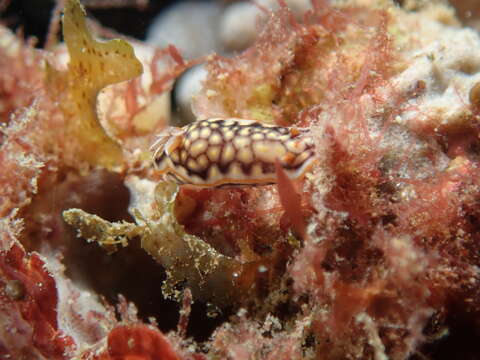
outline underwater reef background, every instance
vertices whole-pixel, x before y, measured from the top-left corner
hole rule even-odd
[[[72,0],[42,1],[2,0],[0,34],[0,359],[375,359],[480,359],[480,33],[480,5],[475,1],[372,0],[244,1],[167,2],[140,0],[84,0]],[[163,129],[213,117],[254,119],[262,123],[302,129],[314,140],[316,164],[301,182],[280,177],[275,185],[193,189],[164,181],[153,166],[151,145]]]

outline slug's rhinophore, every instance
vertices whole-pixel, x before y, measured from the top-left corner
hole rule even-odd
[[[300,129],[261,124],[257,121],[233,118],[216,118],[195,122],[182,128],[167,128],[152,146],[154,153],[154,163],[161,174],[165,174],[165,178],[179,183],[202,187],[209,187],[233,185],[249,185],[270,184],[276,182],[275,163],[277,159],[289,178],[294,179],[301,178],[314,162],[314,155],[313,144],[310,137],[303,135]]]

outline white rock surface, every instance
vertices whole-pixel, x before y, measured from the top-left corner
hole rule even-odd
[[[207,73],[203,65],[199,65],[188,70],[178,81],[175,88],[175,98],[178,109],[184,121],[191,122],[195,120],[195,116],[192,111],[192,97],[199,93],[202,87],[202,82],[206,79]]]
[[[185,1],[173,6],[160,14],[151,25],[148,31],[146,42],[159,47],[165,47],[172,44],[179,48],[182,54],[185,58],[189,59],[201,56],[217,50],[219,47],[217,37],[218,25],[218,21],[221,10],[221,6],[216,2]]]
[[[254,41],[260,29],[265,22],[266,15],[259,7],[249,2],[240,2],[232,4],[226,8],[221,18],[219,28],[219,36],[222,44],[226,50],[233,51],[239,51],[245,49]]]
[[[245,49],[253,43],[268,18],[268,11],[277,10],[279,5],[277,0],[257,0],[256,3],[246,1],[236,2],[228,6],[223,13],[220,20],[219,31],[219,36],[222,44],[227,51],[240,51]],[[297,18],[301,18],[303,15],[311,6],[310,0],[286,0],[286,2]]]
[[[426,87],[424,95],[410,101],[411,110],[403,112],[397,122],[408,126],[412,121],[416,124],[431,127],[436,129],[440,127],[454,129],[468,119],[470,114],[469,97],[470,90],[480,79],[480,55],[477,50],[480,46],[480,37],[477,31],[466,28],[445,28],[437,39],[423,48],[412,53],[409,66],[395,78],[395,88],[405,92],[414,84],[420,81],[424,82]]]

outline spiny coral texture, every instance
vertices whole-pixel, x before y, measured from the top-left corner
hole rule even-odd
[[[211,358],[248,359],[404,359],[418,357],[442,358],[449,355],[479,357],[474,330],[480,321],[479,250],[479,121],[480,39],[476,32],[459,27],[450,9],[442,5],[418,3],[411,12],[385,1],[354,0],[337,2],[312,1],[312,10],[300,22],[284,7],[274,14],[255,45],[235,58],[210,57],[203,93],[195,99],[195,111],[198,117],[238,116],[271,123],[305,126],[314,138],[318,165],[301,185],[279,180],[278,186],[192,191],[165,183],[155,186],[157,178],[146,162],[151,133],[164,126],[169,114],[158,98],[187,64],[172,47],[141,58],[151,80],[136,80],[114,90],[106,90],[99,104],[102,124],[117,141],[109,140],[95,119],[75,110],[71,104],[90,104],[100,85],[90,86],[96,75],[88,70],[93,58],[70,42],[71,69],[82,70],[84,88],[92,90],[85,96],[72,86],[72,78],[59,73],[62,63],[49,53],[33,49],[6,31],[2,32],[3,71],[24,81],[18,89],[11,80],[0,76],[4,114],[3,143],[0,149],[1,173],[0,302],[3,327],[0,333],[0,355],[4,357],[108,359],[196,359]],[[178,332],[164,335],[154,326],[141,323],[132,304],[120,300],[118,321],[112,309],[89,292],[87,274],[94,268],[94,281],[116,283],[128,274],[123,265],[139,259],[131,248],[139,238],[142,246],[160,265],[154,271],[166,271],[165,293],[180,298],[182,284],[192,289],[193,298],[236,310],[238,314],[219,326],[202,350],[185,337],[186,315],[182,316]],[[101,261],[79,266],[79,243],[60,220],[60,212],[71,207],[82,208],[65,211],[65,218],[82,235],[107,247],[130,243],[122,254],[109,260],[116,270],[100,271]],[[66,24],[74,25],[97,53],[96,42],[86,35],[77,1],[67,1]],[[93,158],[95,138],[119,147]],[[129,189],[130,205],[106,206]],[[132,292],[150,297],[158,282]],[[135,69],[139,66],[125,43],[120,44],[128,56]],[[129,72],[112,74],[112,82],[136,74]],[[15,69],[24,61],[34,76]],[[459,328],[471,334],[459,344],[450,340],[462,338]],[[47,58],[51,62],[45,73],[40,63]],[[168,312],[159,309],[159,326]],[[189,301],[184,301],[183,315],[190,312]],[[150,118],[154,108],[166,112]],[[62,57],[66,50],[60,46],[55,54]],[[113,163],[122,173],[111,173]],[[124,64],[114,61],[113,69]],[[132,268],[142,269],[141,261]]]

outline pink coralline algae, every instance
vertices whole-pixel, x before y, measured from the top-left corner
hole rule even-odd
[[[480,35],[462,25],[450,7],[441,2],[370,0],[327,1],[313,0],[303,16],[291,12],[282,0],[276,11],[263,13],[263,29],[249,49],[231,58],[215,55],[186,62],[176,48],[156,49],[141,43],[118,40],[100,42],[88,31],[79,1],[65,1],[63,28],[65,42],[41,51],[3,27],[0,32],[0,111],[2,127],[0,142],[0,359],[82,359],[86,360],[221,359],[479,359],[480,291],[480,140]],[[207,76],[200,94],[192,100],[196,119],[239,118],[295,129],[313,140],[315,164],[302,179],[290,179],[277,160],[273,185],[194,188],[164,181],[153,165],[151,145],[158,134],[174,124],[168,98],[173,82],[184,70],[206,61]]]

